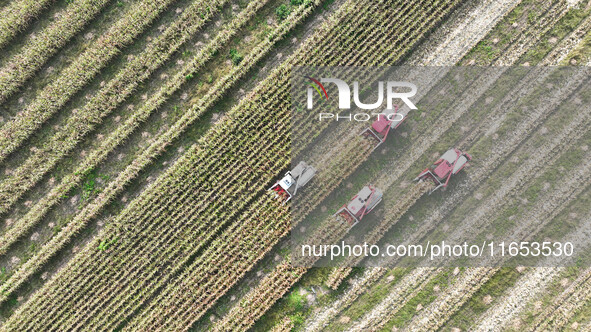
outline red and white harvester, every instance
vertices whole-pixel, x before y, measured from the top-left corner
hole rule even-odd
[[[277,197],[283,200],[283,204],[284,204],[297,194],[298,189],[304,187],[314,176],[316,172],[315,168],[307,164],[305,161],[300,161],[292,170],[287,172],[282,179],[276,182],[269,190],[274,191]]]
[[[430,180],[434,182],[435,186],[430,193],[433,192],[441,187],[446,187],[452,175],[458,174],[468,163],[473,158],[468,154],[463,152],[456,148],[452,148],[443,154],[433,165],[421,172],[419,176],[414,179],[417,181]]]
[[[403,122],[406,117],[405,111],[399,111],[398,106],[393,109],[387,109],[382,112],[378,114],[378,118],[372,123],[371,127],[367,128],[361,132],[362,136],[369,138],[375,141],[375,145],[372,151],[384,143],[390,130],[395,129]]]
[[[373,210],[382,199],[383,194],[381,190],[371,185],[367,185],[360,190],[350,201],[350,202],[344,205],[334,214],[340,222],[347,222],[352,227],[356,225],[362,218]]]

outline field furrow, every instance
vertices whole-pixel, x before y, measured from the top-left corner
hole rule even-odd
[[[131,7],[125,16],[118,21],[90,47],[74,61],[52,82],[41,90],[36,98],[23,109],[18,117],[0,127],[0,161],[4,160],[9,154],[13,152],[37,129],[68,102],[70,98],[93,78],[117,55],[151,24],[174,0],[144,0]],[[0,100],[4,99],[18,87],[25,79],[33,74],[35,69],[43,63],[45,59],[54,54],[51,50],[52,46],[43,45],[35,47],[35,52],[31,51],[30,59],[38,65],[33,65],[23,60],[11,62],[4,68],[0,69]],[[88,8],[100,8],[99,4],[100,0],[93,0],[88,3],[82,2],[75,2],[72,6],[84,6],[80,10],[88,20]],[[71,31],[72,24],[67,24],[67,28],[59,25],[56,27],[57,33],[62,34],[62,30]],[[39,36],[37,40],[53,40],[52,36],[44,37]],[[101,6],[108,2],[103,0]]]
[[[287,21],[277,28],[276,37],[265,42],[252,52],[253,58],[245,58],[243,62],[245,65],[240,67],[228,75],[226,80],[234,79],[239,76],[239,73],[245,72],[245,68],[246,64],[251,64],[257,62],[253,60],[264,55],[264,50],[268,50],[276,40],[280,38],[300,20],[303,17],[313,9],[313,7],[302,7],[302,10],[293,14],[296,19]],[[188,120],[198,115],[198,111],[201,111],[208,106],[200,104],[195,106],[193,112],[188,112],[182,122],[175,128],[171,128],[170,134],[165,136],[170,139],[170,136],[177,135],[180,133],[179,127],[182,128],[188,124]],[[219,88],[217,89],[212,89],[213,96],[219,95],[221,93]],[[227,137],[228,133],[222,130],[217,132],[223,137]],[[223,80],[218,83],[218,86],[222,87],[228,84]],[[235,188],[232,192],[239,192],[244,189]],[[268,165],[269,169],[275,169],[276,165]],[[211,216],[216,216],[215,212],[211,212]],[[194,232],[187,231],[188,235]],[[207,102],[211,102],[213,100],[206,100]],[[149,246],[144,246],[143,248],[149,248]],[[223,145],[213,145],[216,146],[225,146]],[[177,234],[180,230],[176,230]],[[169,228],[174,230],[174,227]],[[270,150],[269,152],[273,154]]]
[[[331,307],[329,313],[328,311],[325,315],[319,316],[322,317],[320,322],[314,322],[314,326],[321,325],[318,323],[326,324],[328,317],[333,317],[337,313],[344,308],[339,309],[335,307]],[[337,271],[335,277],[338,280],[335,280],[335,284],[343,278],[343,271]],[[443,216],[444,211],[439,211],[434,214],[433,217],[439,218]],[[456,193],[452,193],[452,198],[458,198],[457,202],[461,201],[460,196],[456,196]],[[386,272],[380,269],[376,269],[375,273],[382,274]],[[349,298],[343,303],[351,303],[355,299]],[[369,273],[367,277],[375,278],[374,273]],[[357,291],[352,293],[352,297],[356,297],[359,292]],[[426,234],[428,230],[417,232],[420,234]],[[425,222],[424,225],[432,225],[432,222]],[[410,241],[410,243],[414,243],[412,241],[416,241],[416,239]],[[359,281],[359,283],[364,284],[363,281]],[[471,140],[466,140],[464,144]],[[420,226],[423,228],[426,226]]]
[[[136,87],[144,79],[164,61],[191,35],[215,13],[215,9],[224,2],[205,4],[199,0],[192,6],[186,9],[175,25],[170,27],[142,54],[137,57],[112,81],[79,112],[80,116],[71,118],[64,129],[72,128],[70,136],[57,135],[51,138],[49,144],[30,158],[20,167],[12,173],[10,178],[0,182],[0,190],[2,202],[0,213],[10,206],[29,188],[33,185],[67,153],[74,148],[83,136],[100,122],[100,119],[122,102]],[[78,168],[53,189],[22,218],[7,230],[0,239],[0,253],[5,253],[9,246],[36,225],[49,209],[78,184],[95,168],[165,101],[187,81],[186,76],[195,72],[243,25],[267,2],[260,1],[247,8],[223,31],[203,48],[176,76],[171,79],[121,126],[105,139],[95,150],[91,151]],[[149,68],[144,68],[148,64]]]
[[[77,2],[66,8],[64,13],[59,18],[56,22],[44,29],[40,36],[30,39],[18,55],[11,59],[5,66],[0,69],[0,102],[3,102],[21,86],[58,50],[64,46],[69,40],[95,17],[110,0],[86,0]],[[6,142],[16,133],[11,124],[5,124],[0,138],[1,146],[5,147]]]
[[[591,270],[587,265],[591,230],[591,115],[589,111],[591,62],[591,2],[576,0],[61,0],[0,0],[0,149],[0,331],[559,331],[585,331],[591,328]],[[404,123],[379,130],[383,122],[372,119],[384,110],[384,99],[404,117]],[[436,159],[452,147],[470,155],[460,168]],[[301,160],[314,168],[313,175],[288,177]],[[550,254],[534,254],[535,244],[551,244]],[[415,177],[429,165],[434,179]],[[342,210],[343,202],[357,223],[349,223]],[[364,198],[366,185],[381,196]],[[348,93],[352,107],[342,107]],[[411,86],[410,98],[399,95]],[[332,244],[342,245],[336,257]]]
[[[2,18],[0,21],[0,49],[6,46],[16,34],[26,28],[29,23],[46,8],[54,2],[54,0],[18,0],[12,2],[1,10],[0,15]]]

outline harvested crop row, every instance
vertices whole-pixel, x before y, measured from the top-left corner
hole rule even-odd
[[[455,281],[451,289],[446,290],[446,292],[427,308],[414,317],[408,328],[413,331],[430,331],[437,326],[441,326],[447,319],[448,312],[443,311],[450,308],[449,315],[453,313],[453,308],[458,307],[474,294],[481,284],[485,282],[492,274],[490,268],[470,268]]]
[[[503,160],[502,156],[506,155],[510,150],[506,152],[500,151],[505,148],[501,148],[495,156],[488,156],[488,160],[483,161],[484,165],[490,166],[486,168],[480,168],[472,171],[471,179],[485,179],[489,176],[487,174],[480,174],[490,172],[495,169],[499,162]],[[532,128],[535,128],[539,122],[536,122],[535,117],[532,119],[528,119],[527,127],[522,124],[518,126],[519,130],[511,133],[516,134],[511,140],[511,144],[504,146],[513,149],[511,148],[520,143],[520,138],[526,136]],[[428,217],[425,223],[426,226],[422,226],[418,233],[419,234],[426,234],[428,230],[433,227],[433,223]],[[538,111],[544,111],[543,114],[546,114],[542,118],[548,116],[551,106],[547,104],[545,106],[538,109]],[[409,239],[409,243],[414,243],[411,241],[418,241],[419,237],[413,234],[412,239]],[[487,128],[483,128],[473,131],[473,135],[475,133],[481,132]],[[416,277],[413,272],[407,277],[411,279]],[[384,317],[384,314],[376,314],[371,317]],[[434,214],[438,219],[443,215],[439,213]],[[383,270],[376,270],[375,273],[383,273]],[[389,304],[384,304],[383,308],[387,308]],[[486,121],[482,122],[490,124],[490,121]],[[565,143],[564,139],[561,143]],[[371,275],[372,279],[375,276]],[[397,296],[392,299],[397,299]],[[463,187],[468,189],[470,187]],[[462,148],[465,149],[466,145]],[[524,131],[526,128],[530,128]],[[422,229],[426,227],[426,230]]]
[[[127,96],[120,91],[125,91],[127,95],[165,60],[216,11],[208,10],[210,3],[205,9],[202,1],[186,9],[175,25],[168,28],[164,33],[127,67],[81,110],[78,115],[68,121],[75,129],[71,132],[79,139],[66,139],[64,144],[62,134],[50,139],[56,149],[48,145],[42,149],[43,153],[36,154],[15,172],[14,177],[0,182],[0,192],[8,196],[1,195],[4,204],[0,207],[0,211],[7,208],[47,170],[63,156],[68,144],[72,149],[83,134],[82,130],[88,130],[95,126],[98,118],[105,116],[108,111],[114,109]],[[0,254],[5,253],[9,246],[38,223],[48,210],[58,202],[60,198],[81,182],[87,174],[106,158],[108,154],[118,146],[143,122],[177,90],[186,82],[186,76],[198,70],[211,58],[212,54],[228,41],[267,1],[254,2],[240,14],[196,55],[193,60],[184,65],[180,72],[168,81],[154,94],[121,126],[113,132],[94,150],[84,160],[76,169],[38,203],[22,218],[17,221],[0,239]],[[25,184],[16,174],[28,175],[30,184]],[[179,39],[171,38],[180,30],[184,30]],[[143,68],[146,64],[151,67],[147,70]],[[182,28],[191,23],[188,29]],[[83,118],[95,120],[89,122]],[[18,183],[22,189],[18,190]]]
[[[434,82],[430,81],[429,82],[425,82],[421,85],[429,86],[433,86],[431,85],[434,84]],[[478,23],[481,24],[488,22],[485,20],[478,20]],[[452,118],[456,119],[460,114],[461,116],[462,112],[457,112],[453,114],[459,114],[456,116]],[[452,121],[446,121],[444,124],[449,126]],[[503,6],[499,6],[500,5],[496,4],[497,6],[496,8],[503,8]],[[443,77],[445,73],[445,71],[444,70],[440,77]],[[492,9],[487,7],[488,11]],[[449,39],[445,41],[447,42],[451,41]],[[432,141],[434,141],[437,139],[433,138]],[[392,176],[392,178],[397,178],[394,176]],[[382,178],[388,178],[386,177],[379,177]],[[397,173],[399,174],[403,171],[399,172]],[[456,109],[454,108],[452,107],[452,109]],[[474,24],[474,22],[471,23]],[[465,108],[466,107],[462,108],[465,109]],[[402,170],[404,169],[403,167]],[[431,130],[430,128],[429,130]],[[432,136],[434,136],[433,134]],[[313,183],[312,185],[314,185]],[[514,3],[513,4],[514,6]],[[490,4],[489,5],[490,7]],[[490,26],[490,23],[489,24]]]
[[[433,274],[442,272],[441,268],[417,268],[411,271],[413,278],[405,278],[396,284],[391,292],[385,300],[380,303],[371,311],[364,315],[363,319],[355,323],[348,331],[375,331],[380,329],[388,319],[383,315],[392,315],[402,308],[411,298],[415,296],[430,279]],[[383,272],[384,269],[378,269]]]
[[[582,42],[584,37],[591,29],[591,15],[588,15],[579,25],[576,29],[575,29],[565,38],[541,61],[540,65],[548,66],[555,64],[561,64],[571,51],[578,45]]]
[[[574,177],[570,174],[558,180],[563,186],[541,197],[535,206],[522,217],[523,222],[516,224],[521,225],[513,233],[522,235],[524,237],[510,237],[526,241],[532,239],[535,234],[539,231],[560,213],[573,200],[585,189],[585,186],[576,186],[582,180],[585,184],[585,180],[591,177],[591,168],[586,162],[573,171]],[[441,327],[458,308],[495,273],[498,271],[498,268],[478,268],[470,270],[476,272],[474,277],[470,273],[466,279],[459,283],[454,296],[448,294],[443,298],[439,299],[434,303],[411,323],[410,328],[413,330],[432,330]],[[535,230],[528,226],[528,222],[535,226]],[[549,200],[553,201],[548,204]],[[494,259],[498,261],[501,259]]]
[[[142,2],[131,7],[126,14],[110,28],[108,32],[103,35],[70,64],[55,80],[46,86],[22,112],[22,114],[0,128],[0,161],[4,160],[8,155],[14,151],[36,130],[46,121],[66,104],[75,94],[101,71],[106,65],[138,36],[171,4],[177,0],[143,0]],[[13,86],[18,86],[23,83],[25,78],[35,73],[30,64],[22,65],[17,62],[6,65],[13,70],[5,68],[0,70],[3,74],[0,78],[0,100],[17,87],[9,88]],[[29,56],[34,60],[41,63],[53,53],[49,52],[49,47],[45,45],[38,51]],[[72,6],[78,6],[95,7],[94,3],[100,0],[91,0],[89,5],[84,2],[75,2]],[[65,31],[70,31],[71,27],[67,28],[60,25],[56,28],[61,35]],[[45,38],[40,37],[36,40],[53,40],[58,37],[52,36]],[[18,56],[28,58],[28,53],[22,53]],[[82,8],[87,12],[89,8]],[[19,71],[21,65],[24,69]]]
[[[178,301],[178,296],[174,296],[175,301],[179,302]],[[160,306],[168,307],[170,305],[163,306],[165,305],[160,304]],[[266,305],[270,306],[273,302],[271,302]],[[286,289],[285,290],[286,292],[289,287]],[[266,309],[267,308],[263,309],[266,310]],[[154,316],[153,314],[152,316]],[[180,294],[179,295],[180,297]]]
[[[491,210],[488,207],[497,205],[501,202],[497,199],[502,196],[506,198],[510,191],[506,188],[516,188],[515,185],[529,176],[536,173],[536,168],[540,168],[541,160],[548,161],[545,156],[550,155],[556,158],[555,154],[559,154],[574,140],[581,136],[585,127],[584,124],[588,123],[589,119],[585,114],[582,118],[579,114],[579,117],[575,118],[569,126],[554,139],[550,142],[543,146],[543,148],[537,150],[538,152],[533,159],[529,159],[527,163],[522,165],[519,170],[513,173],[512,177],[505,182],[505,187],[498,190],[495,194],[497,198],[496,202],[489,201],[471,215],[473,221],[484,220],[489,220],[484,211]],[[474,230],[478,228],[477,223],[472,227],[472,223],[464,223],[463,226],[470,226]],[[477,219],[481,217],[485,219]],[[475,177],[480,179],[480,176]]]
[[[0,15],[2,18],[0,21],[0,48],[2,48],[15,37],[16,34],[21,31],[36,17],[55,0],[17,0],[12,2],[1,10]]]
[[[430,135],[417,138],[417,148],[411,149],[411,156],[404,158],[404,163],[399,163],[395,173],[389,169],[374,176],[372,182],[384,190],[392,187],[393,183],[401,177],[436,143],[440,141],[442,136],[449,131],[456,122],[471,110],[474,112],[474,104],[481,99],[481,96],[494,85],[503,72],[495,69],[484,73],[479,79],[473,82],[470,88],[466,89],[466,91],[450,108],[452,112],[447,114],[447,121],[436,123],[430,127]],[[378,242],[381,238],[397,221],[404,214],[397,210],[389,210],[386,214],[388,217],[384,220],[370,233],[366,235],[364,242],[373,244]],[[335,289],[339,286],[341,281],[348,276],[352,269],[348,266],[356,266],[362,259],[362,257],[348,257],[344,264],[346,267],[336,269],[333,275],[329,276],[329,287]],[[411,196],[417,195],[414,187],[411,191]],[[473,130],[473,134],[483,131]],[[409,205],[403,210],[405,211],[411,206]],[[415,197],[413,203],[420,197]],[[486,124],[487,120],[482,121]],[[470,116],[474,118],[475,114]]]
[[[471,213],[469,218],[464,220],[463,224],[462,232],[453,234],[454,238],[450,237],[451,242],[456,241],[468,232],[474,232],[471,234],[478,234],[478,230],[482,227],[481,223],[485,220],[490,220],[490,215],[496,211],[492,207],[500,205],[511,191],[515,196],[515,191],[523,186],[522,179],[535,175],[535,168],[541,168],[539,160],[548,155],[552,155],[551,151],[559,151],[565,146],[560,143],[564,143],[572,132],[570,129],[564,131],[558,140],[553,140],[543,151],[546,153],[539,152],[536,156],[539,164],[535,164],[535,160],[522,165],[518,171],[513,174],[512,180],[504,182],[504,187],[494,192],[495,197],[488,200],[486,204],[481,205],[481,208]],[[487,167],[474,170],[471,179],[485,179],[489,176],[482,176],[497,168],[496,164],[505,159],[500,157],[507,155],[515,146],[520,144],[521,138],[529,136],[531,130],[538,127],[540,122],[550,113],[552,105],[546,101],[540,101],[544,107],[538,108],[539,114],[543,118],[527,118],[525,122],[518,125],[518,129],[513,132],[514,137],[509,137],[501,146],[497,146],[497,154],[489,156],[488,160],[483,161],[482,165],[487,165]],[[388,316],[384,314],[372,314],[371,317],[381,317],[385,319]],[[574,79],[570,88],[576,87],[579,83]],[[412,273],[407,277],[411,279],[417,277]],[[389,304],[385,303],[379,308],[387,308]],[[580,123],[573,121],[575,129]],[[578,127],[579,130],[584,127]],[[386,320],[381,322],[385,324]],[[584,116],[588,121],[590,120]],[[392,315],[393,313],[387,312]]]
[[[484,105],[476,103],[482,99],[485,92],[496,84],[503,71],[495,69],[490,71],[483,73],[481,77],[473,82],[470,88],[466,89],[462,97],[458,98],[450,108],[453,112],[448,114],[448,121],[436,123],[429,127],[430,135],[417,137],[417,148],[411,149],[411,156],[404,158],[404,162],[397,167],[395,172],[388,170],[375,175],[371,183],[376,183],[378,187],[385,189],[389,188],[406,173],[410,170],[413,165],[436,143],[441,140],[441,137],[450,130],[450,128],[471,110],[470,118],[474,119],[477,114],[483,114],[475,110],[474,106],[482,108]],[[357,264],[361,261],[362,257],[348,257],[344,265],[348,267],[337,268],[329,277],[328,286],[334,289],[336,289],[352,270],[349,266],[353,266]],[[380,223],[376,229],[366,236],[365,241],[368,243],[377,243],[389,228],[397,221],[401,214],[397,213],[385,213],[389,217]],[[470,131],[472,136],[477,136],[483,133],[486,128],[482,127]],[[487,119],[482,120],[480,123],[489,123],[493,116],[489,114]],[[483,107],[489,108],[490,104]]]
[[[561,330],[581,307],[587,303],[591,297],[591,270],[587,269],[584,273],[553,301],[553,305],[550,306],[536,319],[528,330],[529,331]]]
[[[505,55],[512,49],[518,49],[515,45],[521,44],[520,40],[524,40],[528,39],[532,32],[531,25],[542,19],[546,13],[559,3],[558,1],[548,0],[536,1],[538,2],[521,1],[514,3],[511,11],[506,13],[503,17],[478,44],[471,48],[464,58],[460,60],[460,64],[465,65],[487,65],[494,62],[499,63],[511,63],[500,58]],[[523,24],[526,19],[528,24]]]
[[[414,65],[448,66],[459,62],[469,51],[475,47],[480,40],[497,25],[497,23],[519,4],[520,1],[508,0],[510,1],[497,1],[485,0],[477,3],[473,9],[468,6],[467,10],[463,10],[454,15],[447,24],[448,28],[436,31],[429,39],[426,43],[419,48],[417,54],[410,59],[409,64]]]
[[[528,271],[525,275],[521,277],[513,287],[491,308],[486,311],[478,320],[474,325],[476,330],[481,330],[490,329],[491,327],[502,328],[506,327],[511,321],[513,317],[521,314],[527,303],[531,302],[534,297],[538,296],[544,292],[552,281],[558,278],[562,273],[567,270],[563,267],[539,267]],[[582,220],[577,228],[566,237],[571,242],[583,250],[587,250],[589,246],[588,239],[591,234],[591,218],[587,217],[586,220]],[[558,262],[564,258],[549,257],[541,264],[544,266],[560,266],[562,262]]]
[[[367,287],[378,280],[386,270],[385,268],[375,268],[371,269],[367,269],[362,277],[352,281],[351,286],[343,296],[339,297],[336,301],[323,311],[316,313],[305,323],[305,331],[318,331],[326,327],[330,323],[331,319],[339,314],[343,308],[349,307],[361,294],[365,293]],[[374,273],[378,271],[381,273]]]
[[[527,31],[518,37],[515,38],[514,42],[503,51],[503,56],[492,64],[496,66],[509,66],[515,64],[527,49],[531,48],[535,43],[539,41],[540,37],[548,31],[567,13],[568,9],[566,2],[560,1],[557,2],[551,1],[552,6],[544,11],[542,17],[538,18],[533,24],[527,24]]]
[[[348,274],[349,271],[345,272],[344,270],[349,270],[347,269],[340,269],[342,270],[335,271],[335,275],[332,276],[331,285],[334,287],[336,287],[344,277],[344,276]],[[460,201],[462,196],[455,195],[452,197],[459,198],[454,201]],[[435,216],[442,216],[441,212],[436,212],[438,213],[432,214]],[[424,230],[418,233],[425,234],[426,234],[427,230]],[[337,309],[333,308],[331,312],[335,313]],[[432,222],[427,222],[424,224],[431,225],[432,225]],[[472,139],[468,139],[464,141],[467,142],[471,140]],[[379,270],[376,270],[376,273],[379,273]],[[350,298],[349,302],[353,300],[351,299]],[[485,121],[484,123],[489,123]],[[323,317],[327,317],[329,316],[325,316]],[[373,273],[372,276],[370,277],[373,277]],[[474,131],[477,132],[479,131]],[[426,227],[421,227],[424,228]]]

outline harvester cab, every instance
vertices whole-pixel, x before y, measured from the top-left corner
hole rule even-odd
[[[416,181],[430,180],[434,182],[435,186],[430,193],[442,187],[446,187],[452,175],[458,174],[468,163],[473,158],[468,154],[463,152],[456,148],[452,148],[446,152],[431,166],[423,171],[415,180]]]
[[[395,129],[403,122],[406,117],[405,112],[399,110],[398,105],[393,109],[386,109],[378,115],[377,119],[372,123],[372,125],[361,132],[361,135],[370,139],[375,143],[374,147],[372,151],[384,143],[390,130]]]
[[[338,221],[348,223],[350,227],[355,226],[362,218],[373,210],[378,203],[382,201],[383,194],[381,190],[371,185],[367,185],[360,190],[350,201],[350,202],[342,206],[334,215]]]
[[[276,196],[283,200],[283,204],[290,200],[295,196],[298,190],[306,185],[314,176],[316,172],[316,169],[309,165],[304,161],[300,161],[292,170],[287,172],[282,179],[276,182],[269,190],[274,192]]]

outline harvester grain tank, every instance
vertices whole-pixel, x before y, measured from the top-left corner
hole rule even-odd
[[[454,147],[446,152],[431,166],[420,173],[415,179],[415,181],[434,181],[435,186],[430,193],[431,193],[440,188],[446,188],[451,177],[459,173],[468,163],[473,158],[468,154]]]
[[[383,194],[381,190],[371,185],[367,185],[360,190],[351,200],[340,208],[334,215],[338,221],[347,223],[352,227],[356,225],[364,216],[368,214],[376,207],[378,203],[382,201]]]

